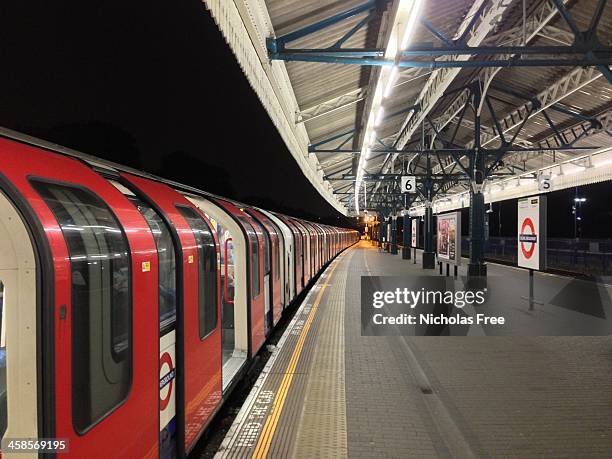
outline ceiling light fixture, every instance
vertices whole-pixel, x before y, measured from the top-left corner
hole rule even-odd
[[[356,213],[359,214],[359,194],[363,175],[369,155],[368,150],[377,140],[376,133],[373,126],[379,126],[384,116],[384,110],[382,106],[383,99],[389,98],[399,78],[399,67],[395,65],[391,67],[384,66],[379,73],[371,103],[369,117],[368,115],[358,166],[358,172],[355,186],[354,205]],[[398,61],[401,56],[401,51],[407,47],[412,38],[423,0],[400,0],[394,18],[384,56],[388,60]]]

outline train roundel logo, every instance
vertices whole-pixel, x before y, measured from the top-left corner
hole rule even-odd
[[[531,218],[528,217],[524,219],[522,224],[520,233],[519,238],[522,253],[526,259],[530,259],[534,253],[537,240],[537,236],[535,231],[535,227]]]
[[[160,359],[160,410],[164,411],[167,407],[171,399],[173,385],[173,381],[175,377],[175,369],[173,365],[172,358],[168,352],[164,352]]]

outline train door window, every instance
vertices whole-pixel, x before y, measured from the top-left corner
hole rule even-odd
[[[271,248],[270,239],[268,234],[266,230],[262,228],[261,230],[263,235],[263,241],[264,263],[264,276],[270,272],[271,258]]]
[[[239,215],[237,218],[242,222],[247,234],[251,248],[251,294],[253,298],[257,297],[260,293],[260,275],[259,252],[258,238],[250,222],[243,216]]]
[[[147,222],[152,232],[155,242],[158,255],[158,291],[160,335],[163,335],[173,329],[176,321],[176,261],[175,248],[170,230],[159,214],[150,206],[135,196],[128,196],[128,198],[135,206],[143,216]]]
[[[4,285],[0,280],[0,438],[3,438],[7,425],[7,395],[6,372],[6,325],[6,312],[4,306],[4,298],[5,294]]]
[[[199,313],[199,330],[200,338],[203,339],[217,327],[217,256],[214,239],[211,230],[208,225],[195,210],[189,207],[181,206],[176,206],[179,211],[187,221],[195,238],[198,250],[198,283]]]
[[[82,433],[101,420],[125,400],[130,388],[132,376],[132,352],[131,345],[132,323],[130,249],[124,232],[116,218],[106,204],[91,192],[79,187],[45,182],[36,180],[31,183],[52,211],[61,228],[69,253],[71,268],[72,354],[72,401],[73,421],[76,431]]]
[[[276,233],[276,250],[274,256],[275,279],[280,279],[280,258],[281,254],[280,253],[281,249],[280,238],[280,233]]]
[[[253,234],[250,239],[251,239],[252,266],[252,296],[255,297],[260,294],[260,277],[259,254],[259,249],[256,235]]]

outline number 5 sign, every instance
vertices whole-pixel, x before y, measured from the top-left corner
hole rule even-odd
[[[551,176],[550,174],[546,175],[542,174],[538,177],[538,190],[541,191],[549,191],[551,188]]]
[[[402,193],[416,193],[417,189],[416,188],[416,177],[414,176],[402,176],[401,179],[401,189]]]

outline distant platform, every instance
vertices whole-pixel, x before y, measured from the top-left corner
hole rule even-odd
[[[378,275],[395,276],[435,274],[439,271],[425,273],[418,263],[385,252],[364,241],[339,256],[326,270],[300,307],[235,420],[216,456],[222,458],[306,457],[311,458],[346,457],[612,457],[612,340],[608,337],[534,337],[486,336],[487,329],[476,329],[466,337],[376,337],[360,336],[360,276]],[[544,304],[529,313],[526,305],[509,298],[506,313],[524,316],[524,322],[580,320],[605,322],[610,313],[610,285],[547,274],[536,274],[536,293]],[[509,296],[526,295],[526,271],[489,263],[489,274],[504,277]],[[583,302],[562,302],[571,295],[584,298]],[[591,304],[596,295],[600,300],[595,311]]]

